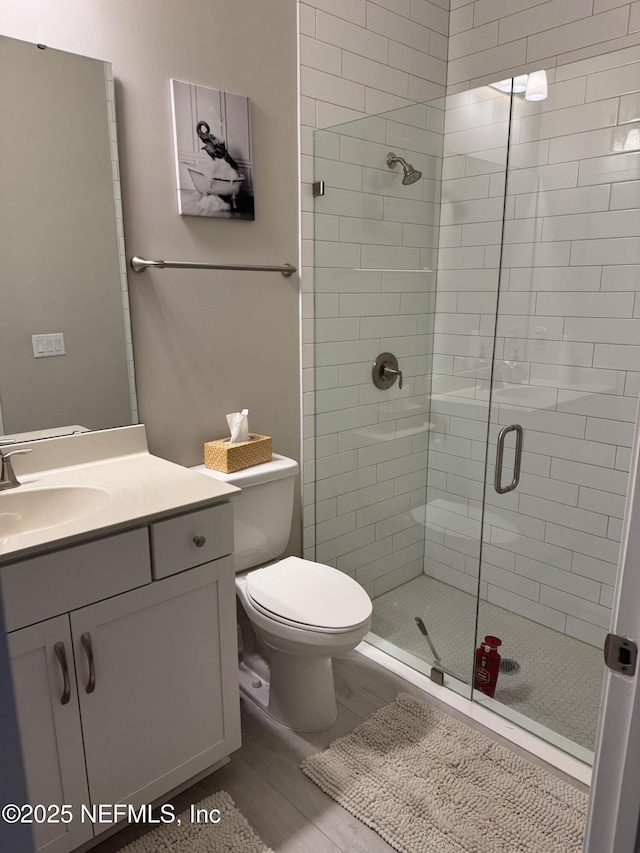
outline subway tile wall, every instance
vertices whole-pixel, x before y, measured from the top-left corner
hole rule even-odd
[[[315,559],[345,571],[362,583],[373,597],[423,573],[424,539],[423,510],[426,499],[427,461],[438,235],[444,122],[442,98],[438,106],[416,105],[341,125],[338,129],[317,131],[315,138],[317,176],[325,180],[325,195],[316,199],[315,352]],[[379,353],[394,352],[403,372],[403,384],[382,391],[372,383],[372,366]],[[391,149],[423,173],[422,180],[403,186],[400,166],[390,170],[385,159]]]
[[[584,433],[594,445],[604,445],[600,421],[616,407],[616,418],[608,418],[609,440],[613,421],[627,434],[634,415],[640,377],[625,367],[625,357],[633,352],[637,307],[625,314],[638,286],[633,229],[637,199],[637,165],[632,150],[610,157],[606,145],[625,145],[627,137],[600,102],[618,98],[602,75],[579,100],[580,78],[611,70],[609,52],[620,49],[626,62],[640,43],[640,4],[595,0],[586,4],[573,0],[451,0],[446,31],[447,2],[319,0],[300,4],[302,208],[302,283],[304,415],[305,555],[315,556],[314,459],[338,444],[329,434],[315,440],[313,409],[314,381],[330,381],[339,365],[328,365],[314,375],[313,214],[313,130],[440,95],[444,88],[448,41],[448,91],[453,94],[534,67],[557,68],[556,85],[564,83],[565,110],[574,112],[543,119],[564,130],[553,139],[545,137],[540,116],[522,116],[512,182],[514,206],[506,223],[505,261],[509,264],[509,283],[500,300],[508,322],[535,310],[546,319],[516,354],[510,327],[502,328],[498,344],[505,362],[530,365],[528,399],[542,408],[537,417],[567,415],[556,441],[565,440],[558,455],[531,451],[525,457],[531,499],[546,502],[550,482],[555,503],[599,515],[596,492],[606,484],[608,510],[607,537],[570,527],[568,514],[556,523],[536,517],[539,507],[528,503],[531,522],[515,556],[508,541],[485,544],[484,555],[493,567],[494,599],[515,609],[527,604],[532,587],[514,580],[516,575],[541,587],[536,612],[561,629],[598,643],[606,620],[598,608],[556,609],[542,592],[549,565],[571,575],[556,577],[556,589],[603,608],[611,604],[612,536],[620,529],[620,511],[630,456],[629,447],[615,439],[613,466],[602,466],[576,456],[575,416],[584,418]],[[430,467],[430,490],[467,489],[478,499],[470,484],[479,470],[480,418],[468,417],[461,383],[453,394],[454,369],[486,370],[489,346],[473,350],[462,314],[478,316],[478,338],[492,338],[487,325],[497,268],[495,201],[500,196],[501,171],[475,165],[479,173],[450,174],[456,157],[445,158],[446,204],[465,201],[467,221],[446,219],[454,208],[444,209],[439,241],[438,308],[442,313],[437,331],[438,346],[446,341],[452,351],[434,353],[434,395],[450,408],[432,414],[432,463],[440,440],[470,442],[470,457],[447,453],[450,472]],[[394,264],[403,245],[341,243],[330,214],[316,221],[320,265],[353,268],[367,245],[365,264]],[[341,316],[336,293],[318,293],[316,302],[340,320],[356,320],[355,315]],[[366,561],[385,560],[375,540],[367,545],[350,540]],[[633,121],[635,96],[619,98],[617,121]],[[589,236],[577,239],[571,216],[591,215]],[[355,365],[363,354],[362,341],[346,337]],[[553,389],[560,352],[571,360],[560,364],[566,387]],[[577,289],[579,305],[565,311],[561,300]],[[438,433],[438,416],[460,433]],[[465,553],[455,558],[459,573],[472,561]],[[344,222],[345,233],[355,238],[361,225]],[[363,318],[373,331],[386,315]],[[427,28],[428,36],[416,41],[414,23]],[[448,124],[448,142],[466,128]],[[344,169],[342,189],[358,190]],[[539,186],[544,186],[543,209],[534,207]],[[402,316],[391,316],[395,336],[402,327]],[[445,545],[429,540],[434,560]],[[615,321],[616,340],[612,342],[605,323]],[[581,536],[582,546],[567,560],[567,553]],[[523,385],[505,373],[505,387]],[[542,523],[545,527],[545,540],[534,538]],[[498,570],[511,575],[500,587]],[[344,365],[343,381],[356,367]],[[575,75],[562,78],[568,63]],[[481,123],[475,133],[492,133]],[[574,525],[586,516],[571,515]],[[398,465],[395,459],[378,465]]]
[[[480,512],[485,474],[485,451],[489,413],[489,386],[499,280],[509,122],[509,98],[493,88],[486,87],[446,98],[438,272],[434,337],[427,501],[424,510],[425,536],[425,573],[475,595],[478,588],[481,530]],[[496,556],[491,565],[500,571],[508,569],[502,556]],[[511,496],[506,505],[514,515],[516,510]],[[523,303],[519,306],[524,314],[528,307]]]
[[[514,95],[511,157],[505,207],[503,265],[495,347],[494,402],[490,432],[485,546],[482,553],[481,597],[585,641],[600,646],[609,624],[640,375],[638,293],[640,178],[640,94],[640,46],[549,70],[549,98],[536,103]],[[502,213],[492,200],[504,192],[505,128],[510,99],[489,86],[447,98],[441,241],[447,248],[452,275],[439,273],[434,342],[434,367],[429,468],[425,572],[470,592],[477,589],[482,488],[489,373],[496,298],[497,270]],[[498,428],[519,422],[525,429],[522,479],[517,491],[500,497],[491,486]],[[513,445],[507,443],[506,458],[513,459]]]
[[[346,448],[352,456],[342,456],[345,424],[361,428],[379,421],[372,413],[379,404],[371,391],[382,393],[363,379],[363,365],[376,357],[374,350],[383,340],[417,364],[426,351],[411,352],[403,347],[431,333],[428,318],[434,285],[430,274],[401,272],[395,278],[376,272],[349,272],[358,268],[420,269],[421,254],[438,243],[436,212],[420,186],[405,187],[383,162],[389,149],[402,155],[412,148],[415,166],[424,170],[429,194],[436,198],[437,159],[428,164],[421,137],[427,137],[425,108],[416,114],[417,120],[398,112],[394,127],[365,122],[358,132],[327,135],[314,167],[314,131],[443,96],[445,90],[449,0],[311,0],[298,3],[300,40],[301,207],[302,258],[301,268],[303,396],[303,450],[304,554],[315,559],[316,534],[322,539],[322,554],[334,564],[351,552],[349,571],[356,572],[357,552],[364,564],[385,557],[392,542],[367,541],[378,522],[368,524],[366,533],[342,529],[334,519],[356,500],[359,480],[363,500],[372,505],[396,487],[387,474],[395,463],[383,459],[355,474],[359,448]],[[328,192],[315,218],[311,184],[316,177],[325,181]],[[346,526],[367,520],[367,513],[354,504]],[[316,527],[315,484],[316,468],[322,477]],[[335,430],[316,435],[314,392],[318,392],[320,430]],[[316,307],[322,320],[317,329],[318,365],[314,348],[314,320]],[[387,435],[394,421],[382,415],[378,430]],[[405,562],[422,561],[416,546]],[[372,468],[378,471],[379,482],[369,483]],[[441,153],[442,125],[435,140]],[[314,291],[314,262],[319,269]],[[342,362],[332,361],[339,352]]]
[[[621,0],[475,0],[451,0],[447,91],[451,93],[491,82],[534,67],[550,68],[640,44],[640,3]]]

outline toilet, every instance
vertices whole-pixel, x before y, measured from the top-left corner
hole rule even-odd
[[[293,509],[294,482],[298,471],[298,462],[274,453],[271,461],[229,475],[199,465],[192,469],[241,488],[243,492],[233,497],[236,585],[241,643],[239,670],[240,690],[275,720],[285,726],[302,731],[316,731],[331,727],[337,715],[331,658],[351,651],[369,632],[372,609],[371,600],[362,586],[349,576],[332,567],[296,557],[281,558],[289,539]]]

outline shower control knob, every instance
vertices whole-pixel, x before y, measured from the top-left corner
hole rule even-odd
[[[385,365],[383,368],[383,376],[388,378],[391,377],[399,377],[399,389],[402,389],[403,383],[403,375],[401,370]]]
[[[397,358],[392,353],[386,352],[379,355],[373,365],[372,372],[372,378],[375,385],[380,389],[385,390],[389,388],[399,379],[399,389],[402,389],[403,383],[403,372],[399,369]]]
[[[195,546],[199,548],[203,547],[206,543],[206,538],[203,536],[196,536],[194,537],[193,538],[193,542]]]

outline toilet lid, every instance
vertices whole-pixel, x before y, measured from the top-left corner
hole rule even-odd
[[[246,594],[260,607],[286,620],[312,627],[327,629],[348,629],[361,625],[371,616],[372,608],[371,600],[361,585],[344,573],[326,565],[294,557],[290,557],[270,566],[250,572],[247,576]]]

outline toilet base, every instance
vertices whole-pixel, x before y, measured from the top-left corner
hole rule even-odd
[[[258,675],[242,661],[239,666],[239,683],[241,693],[254,702],[272,719],[286,727],[300,731],[320,731],[331,727],[337,718],[337,709],[331,657],[298,656],[269,649],[270,681]]]

